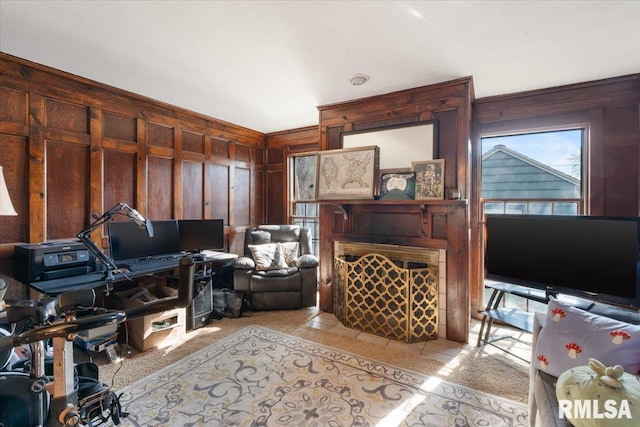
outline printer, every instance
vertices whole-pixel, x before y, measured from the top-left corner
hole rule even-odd
[[[14,253],[15,261],[14,278],[25,284],[87,274],[96,271],[96,258],[81,241],[76,240],[70,241],[56,241],[34,244],[16,245]]]

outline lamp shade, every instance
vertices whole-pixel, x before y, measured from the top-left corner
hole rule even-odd
[[[18,215],[13,206],[9,195],[7,186],[4,178],[4,174],[2,166],[0,166],[0,215],[5,216],[14,216]]]

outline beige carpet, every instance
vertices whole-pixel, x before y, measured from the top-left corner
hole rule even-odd
[[[414,345],[384,345],[367,340],[355,339],[349,334],[336,333],[336,328],[319,328],[315,320],[321,317],[332,317],[313,308],[299,310],[255,312],[253,316],[213,321],[208,326],[187,332],[183,339],[168,347],[153,349],[143,353],[131,348],[131,354],[124,357],[122,363],[109,364],[101,354],[95,361],[100,365],[100,379],[113,387],[116,392],[151,374],[251,325],[257,325],[390,364],[417,372],[438,377],[449,382],[523,403],[527,403],[528,385],[528,366],[490,347],[475,348],[475,341],[471,339],[469,345],[451,344],[444,350],[452,355],[447,359],[432,357],[427,350],[421,355],[416,354]]]
[[[384,363],[259,326],[248,326],[240,331],[217,341],[209,346],[125,388],[120,399],[124,411],[131,414],[123,420],[123,426],[310,426],[495,426],[526,426],[528,421],[527,406]]]

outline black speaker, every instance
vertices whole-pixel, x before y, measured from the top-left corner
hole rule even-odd
[[[188,308],[187,323],[187,329],[195,329],[203,326],[208,323],[209,316],[213,309],[212,286],[210,277],[205,279],[197,280],[194,283],[193,302]]]
[[[41,388],[33,385],[34,381],[26,373],[10,372],[2,372],[0,376],[0,426],[9,427],[18,427],[43,425],[46,420],[49,397],[48,393],[43,389],[37,392],[31,390]]]

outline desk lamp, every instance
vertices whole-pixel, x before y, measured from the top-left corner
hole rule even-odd
[[[0,216],[16,216],[18,215],[13,206],[11,200],[5,180],[2,166],[0,166]],[[7,289],[7,283],[2,279],[0,279],[0,309],[4,309],[4,295]]]
[[[86,246],[102,263],[105,269],[105,279],[107,283],[107,292],[110,292],[111,283],[114,279],[113,272],[119,268],[112,259],[102,252],[93,242],[89,237],[92,232],[113,218],[117,214],[126,216],[136,223],[139,227],[145,229],[151,238],[154,234],[152,224],[149,219],[145,220],[136,210],[128,206],[126,203],[120,202],[110,209],[98,217],[94,214],[95,221],[86,229],[76,235]]]
[[[13,206],[11,200],[5,180],[2,166],[0,166],[0,215],[5,216],[16,216],[18,215]]]

